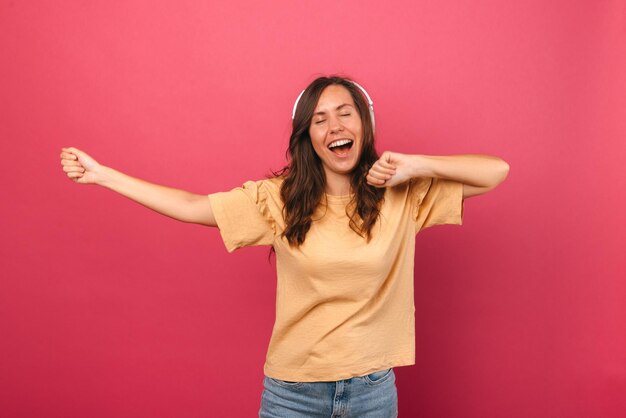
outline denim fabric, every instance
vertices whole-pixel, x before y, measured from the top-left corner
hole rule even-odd
[[[265,376],[264,385],[259,413],[259,418],[382,418],[396,418],[398,414],[397,393],[394,370],[390,368],[372,373],[368,375],[336,381],[324,382],[291,382],[275,379]]]

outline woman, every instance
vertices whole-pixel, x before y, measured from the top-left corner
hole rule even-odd
[[[289,145],[287,166],[272,178],[249,182],[228,192],[199,195],[146,182],[101,165],[82,151],[65,147],[61,154],[63,169],[74,182],[100,184],[167,216],[183,221],[218,227],[228,252],[249,245],[270,245],[277,256],[277,286],[276,319],[264,367],[265,377],[259,417],[396,417],[398,412],[394,367],[415,364],[415,349],[413,287],[415,236],[420,230],[436,224],[462,224],[463,199],[490,191],[506,178],[510,166],[500,158],[479,155],[432,156],[385,152],[379,157],[375,150],[373,105],[364,89],[349,79],[334,76],[316,78],[303,92],[294,105],[293,128]]]

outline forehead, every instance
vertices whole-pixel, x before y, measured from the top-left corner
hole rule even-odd
[[[348,89],[340,85],[330,85],[323,90],[316,106],[315,111],[332,110],[343,104],[349,104],[354,106],[354,102],[352,96],[348,90]]]

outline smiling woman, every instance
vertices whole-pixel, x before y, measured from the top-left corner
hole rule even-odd
[[[477,155],[439,156],[410,155],[386,151],[379,156],[374,144],[373,104],[364,89],[349,79],[334,76],[317,78],[304,90],[295,105],[286,166],[272,178],[248,182],[230,191],[200,195],[143,181],[101,165],[87,154],[74,148],[62,148],[61,163],[69,178],[78,183],[103,185],[153,210],[179,220],[217,227],[229,253],[244,246],[269,245],[277,255],[277,279],[276,318],[264,366],[265,380],[259,415],[313,417],[340,414],[347,417],[396,417],[398,413],[394,367],[415,364],[415,337],[413,289],[415,234],[435,224],[462,224],[464,198],[491,190],[507,176],[509,165],[497,157]]]
[[[281,189],[281,197],[285,204],[286,239],[292,244],[299,245],[303,243],[310,226],[313,214],[325,195],[340,196],[350,196],[348,215],[350,229],[369,240],[370,232],[377,219],[384,192],[367,184],[366,177],[368,171],[378,158],[374,144],[373,106],[364,90],[354,82],[340,77],[320,77],[308,86],[297,100],[293,116],[293,129],[289,146],[290,163],[279,173],[285,179]]]

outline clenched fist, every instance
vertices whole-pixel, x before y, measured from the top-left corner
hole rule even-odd
[[[96,182],[98,170],[101,166],[97,161],[84,152],[72,147],[67,148],[63,148],[60,155],[62,168],[67,174],[67,176],[75,182],[83,184],[92,184]]]
[[[385,151],[377,161],[373,165],[369,171],[366,178],[368,184],[377,187],[389,187],[403,183],[411,178],[419,175],[419,163],[418,156]]]

